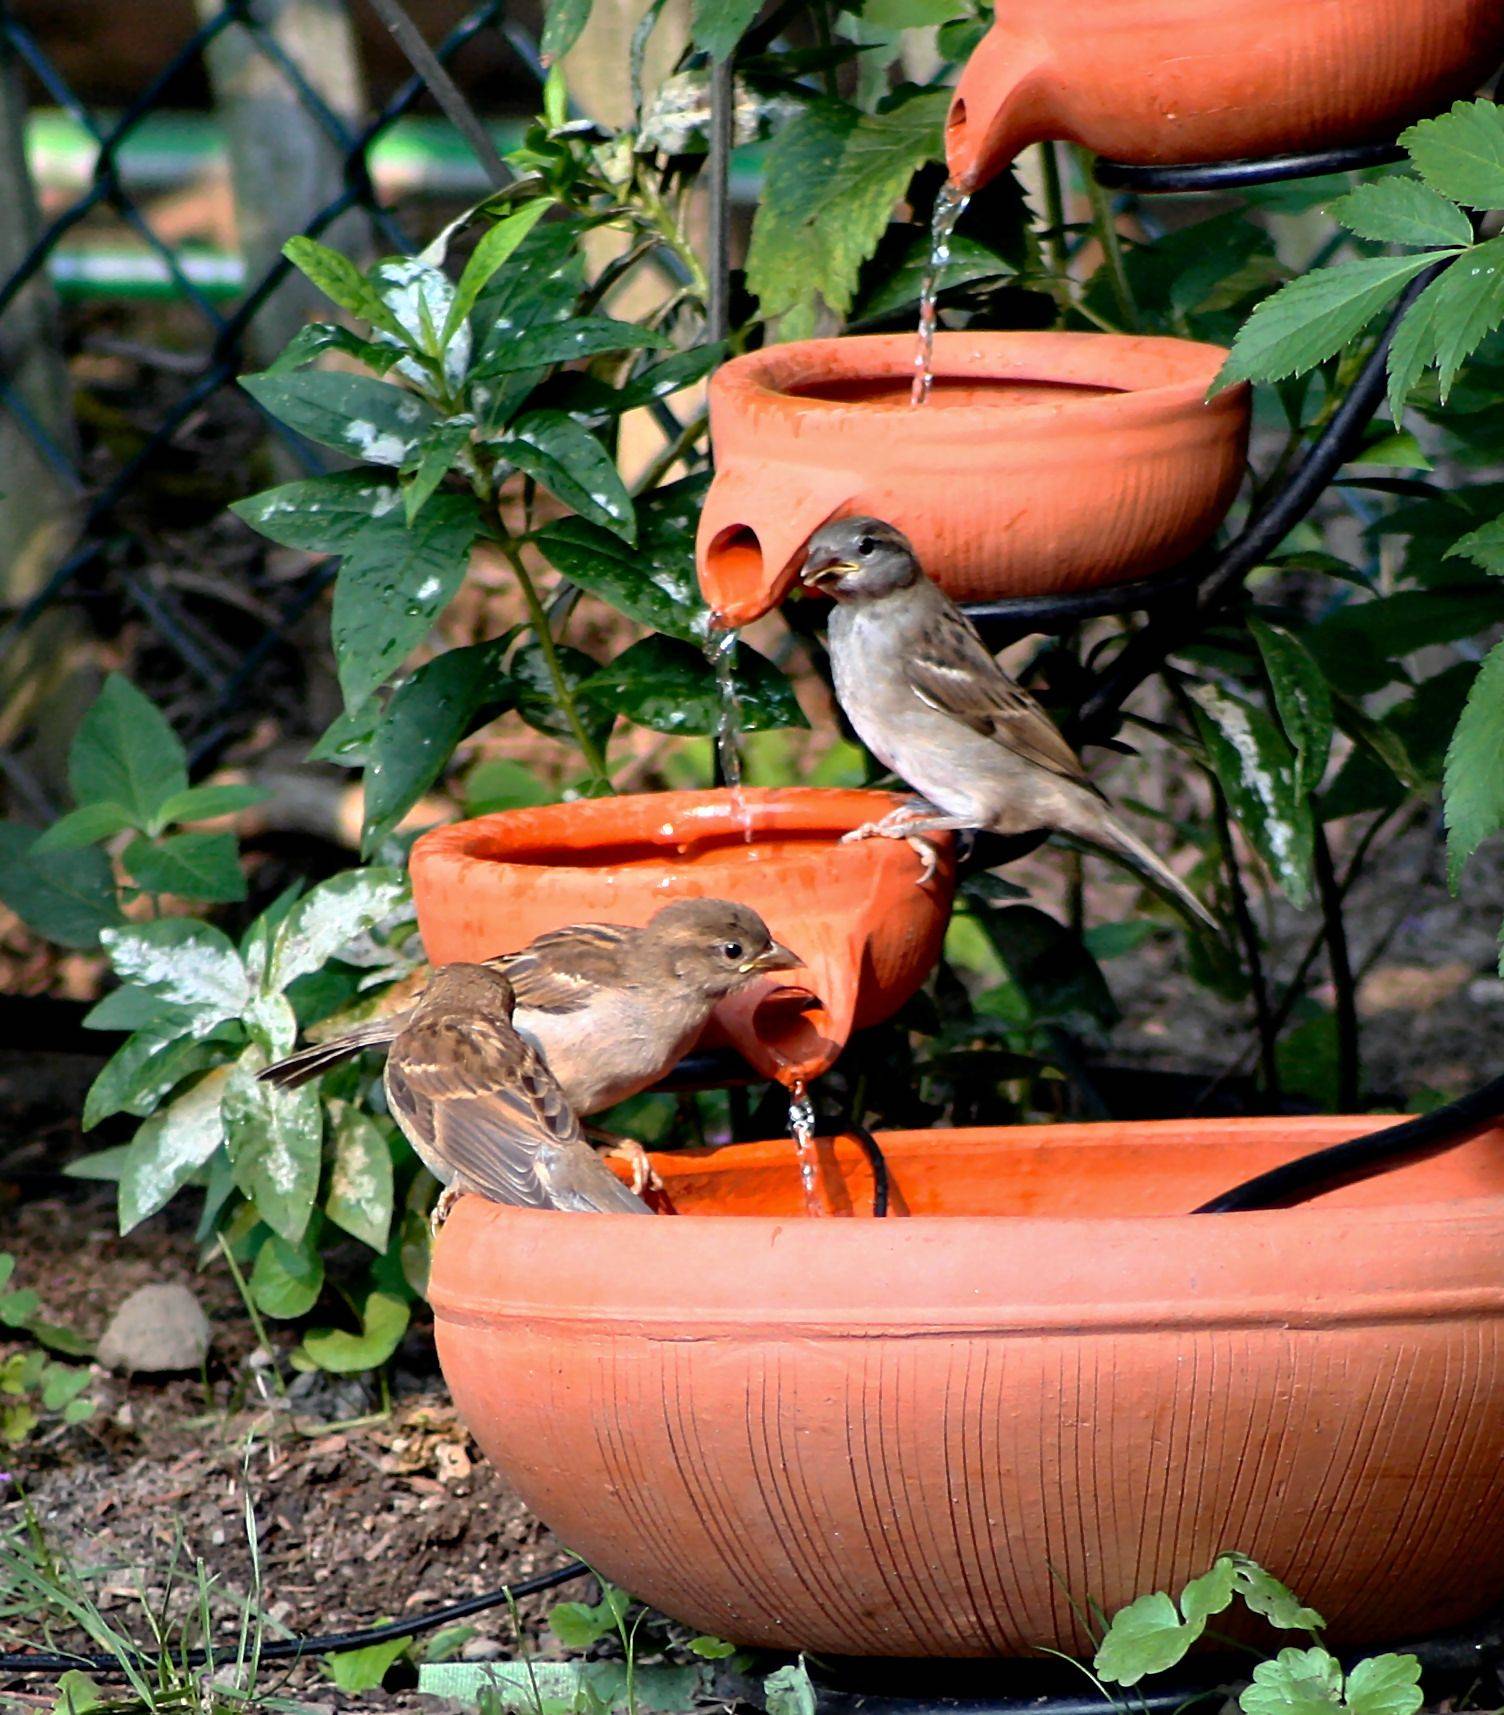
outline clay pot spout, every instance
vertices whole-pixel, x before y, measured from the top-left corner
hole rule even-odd
[[[808,538],[840,508],[858,484],[850,472],[809,471],[798,485],[790,485],[785,472],[771,473],[753,464],[745,469],[718,473],[708,494],[698,530],[697,549],[702,593],[712,610],[712,625],[720,629],[745,626],[775,608],[795,585]]]
[[[789,947],[804,960],[804,968],[754,983],[719,1005],[715,1018],[735,1048],[762,1076],[790,1085],[808,1083],[834,1064],[854,1028],[861,974],[866,953],[867,925],[856,929],[811,918],[800,923]]]
[[[1047,88],[1050,56],[1047,46],[1032,37],[1015,34],[996,24],[974,51],[960,78],[946,123],[945,150],[951,179],[961,191],[970,194],[1008,166],[1023,148],[1051,134],[1051,115]]]

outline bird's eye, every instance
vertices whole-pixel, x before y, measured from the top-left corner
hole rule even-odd
[[[741,943],[734,941],[723,944],[722,952],[729,961],[739,961],[745,952]]]
[[[862,536],[857,543],[857,553],[863,557],[868,557],[876,551],[878,545],[875,539],[870,536]]]

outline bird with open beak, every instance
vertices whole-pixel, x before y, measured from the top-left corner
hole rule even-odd
[[[1124,859],[1193,919],[1216,932],[1216,920],[1162,860],[1120,821],[1038,701],[1004,673],[969,620],[924,573],[906,536],[875,517],[853,517],[828,522],[811,538],[800,575],[803,586],[834,598],[828,634],[836,698],[867,748],[921,796],[921,803],[906,805],[845,837],[903,837],[928,850],[926,880],[936,859],[922,836],[945,830],[977,829],[1007,835],[1056,830]]]

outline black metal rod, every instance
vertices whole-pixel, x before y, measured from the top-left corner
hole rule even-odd
[[[1098,158],[1093,175],[1101,186],[1144,194],[1160,194],[1180,192],[1210,192],[1251,188],[1271,183],[1358,170],[1404,161],[1405,153],[1396,143],[1388,142],[1245,160],[1175,165],[1137,165]]]
[[[843,1128],[857,1143],[865,1155],[872,1170],[874,1184],[872,1213],[875,1218],[886,1217],[889,1211],[890,1191],[890,1177],[885,1157],[873,1133],[854,1119],[850,1119]]]

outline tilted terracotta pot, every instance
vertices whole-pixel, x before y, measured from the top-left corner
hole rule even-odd
[[[781,1142],[656,1159],[678,1216],[642,1221],[508,1209],[465,1197],[437,1239],[431,1283],[439,1355],[459,1412],[491,1459],[570,1548],[640,1597],[697,1628],[746,1643],[846,1654],[981,1656],[1050,1646],[1089,1652],[1070,1603],[1116,1607],[1152,1588],[1175,1589],[1229,1548],[1250,1552],[1321,1611],[1337,1643],[1374,1644],[1473,1619],[1504,1597],[1504,1132],[1290,1210],[1203,1217],[1181,1213],[1245,1177],[1376,1124],[1366,1119],[1313,1118],[894,1134],[882,1139],[903,1218],[805,1220],[791,1145]],[[824,1144],[825,1175],[860,1217],[870,1210],[870,1171],[854,1146]]]
[[[520,947],[547,930],[587,920],[642,924],[673,898],[712,896],[738,900],[759,910],[775,936],[805,961],[805,971],[764,978],[721,1005],[713,1022],[762,1074],[788,1081],[811,1078],[831,1065],[852,1031],[888,1018],[918,989],[938,958],[955,885],[949,837],[935,841],[941,859],[932,882],[920,887],[921,860],[905,842],[877,839],[843,846],[841,835],[905,801],[893,794],[851,790],[748,789],[738,797],[727,791],[681,792],[607,798],[501,812],[434,830],[415,842],[410,862],[419,928],[433,963],[478,959]],[[821,1005],[788,1004],[814,993]]]
[[[701,591],[726,624],[744,625],[776,605],[793,585],[809,535],[835,515],[872,514],[895,524],[912,538],[926,571],[956,600],[1069,590],[1146,576],[1183,558],[1211,537],[1231,503],[1243,475],[1248,429],[1248,391],[1234,387],[1208,403],[1204,395],[1227,355],[1220,347],[1173,339],[1053,332],[997,333],[941,332],[935,340],[933,393],[921,408],[908,404],[916,346],[913,335],[863,336],[774,346],[727,362],[710,382],[710,413],[716,472],[699,524],[697,551]]]
[[[1273,0],[1258,6],[1243,0],[1010,0],[963,70],[948,121],[945,150],[953,179],[970,191],[1007,166],[1026,145],[1047,138],[1075,140],[1112,159],[1145,165],[1226,161],[1393,139],[1403,126],[1473,92],[1504,58],[1504,11],[1495,0]]]

